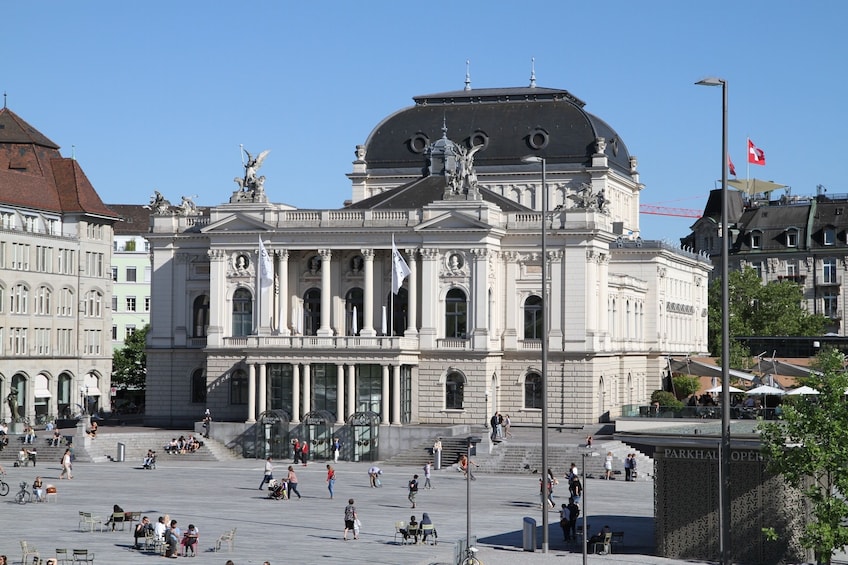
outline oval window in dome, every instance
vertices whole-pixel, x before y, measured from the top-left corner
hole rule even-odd
[[[423,133],[419,132],[414,135],[408,142],[410,150],[415,153],[423,153],[429,145],[430,141],[428,137]]]
[[[480,130],[476,130],[469,138],[468,142],[469,148],[473,148],[480,145],[482,149],[486,149],[489,143],[489,136],[485,132]]]
[[[527,144],[533,149],[542,149],[547,146],[549,140],[549,136],[548,132],[541,128],[535,128],[527,135]]]

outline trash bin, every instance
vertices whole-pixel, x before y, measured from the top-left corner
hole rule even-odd
[[[117,447],[116,462],[125,462],[125,455],[126,447],[124,443],[118,442]]]
[[[441,450],[434,450],[434,469],[436,470],[440,470],[441,468]]]
[[[523,522],[523,551],[536,551],[536,519],[529,517],[524,517]]]

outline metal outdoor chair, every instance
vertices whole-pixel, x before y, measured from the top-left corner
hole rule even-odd
[[[72,549],[73,557],[73,561],[74,565],[81,563],[93,563],[95,557],[94,553],[86,549]]]
[[[20,542],[22,553],[22,558],[21,562],[26,563],[27,559],[31,556],[40,557],[39,551],[31,544],[24,540],[21,540]]]
[[[237,528],[233,528],[233,529],[223,533],[216,541],[214,551],[216,552],[220,551],[223,545],[226,544],[228,548],[228,551],[232,552],[234,545],[234,540]]]
[[[433,524],[426,524],[421,526],[420,532],[422,537],[422,542],[426,544],[437,545],[437,536],[435,528]]]
[[[67,565],[72,559],[68,556],[68,549],[57,548],[55,551],[56,555],[56,560],[63,565]]]
[[[398,521],[393,525],[395,526],[394,541],[397,542],[399,536],[400,538],[400,542],[402,546],[405,542],[405,537],[403,531],[406,527],[406,523],[403,521]]]
[[[80,511],[79,514],[79,528],[82,532],[82,526],[85,525],[87,526],[89,532],[93,532],[95,525],[99,525],[101,533],[103,530],[103,523],[101,518],[92,514],[93,513]]]
[[[609,533],[605,533],[603,539],[600,541],[596,541],[592,543],[591,553],[596,553],[607,554],[611,553],[611,548],[612,532],[607,532]]]

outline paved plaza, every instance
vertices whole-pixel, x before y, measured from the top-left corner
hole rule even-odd
[[[59,462],[39,462],[38,468],[7,468],[6,480],[13,490],[0,500],[0,552],[9,556],[11,563],[21,563],[20,539],[25,539],[39,550],[43,558],[55,555],[55,548],[86,548],[95,553],[95,563],[136,565],[161,562],[161,556],[132,549],[131,531],[80,532],[78,526],[79,511],[90,511],[106,519],[115,503],[127,511],[138,511],[154,520],[167,513],[184,529],[192,522],[201,530],[198,554],[190,563],[224,565],[229,558],[237,565],[294,563],[431,565],[454,563],[454,542],[466,535],[466,482],[456,470],[444,469],[433,473],[434,490],[421,490],[414,511],[407,500],[407,482],[420,468],[386,467],[381,488],[369,488],[366,463],[338,463],[335,499],[330,500],[326,486],[326,463],[316,461],[297,469],[302,500],[276,501],[268,499],[266,490],[257,490],[263,473],[263,461],[245,460],[222,462],[192,461],[191,456],[160,456],[157,470],[141,470],[139,461],[75,464],[73,481],[59,480]],[[550,551],[546,554],[521,550],[523,517],[533,517],[541,524],[538,475],[480,475],[470,485],[472,514],[471,532],[478,537],[479,557],[485,565],[582,564],[580,546],[563,543],[557,512],[550,512]],[[589,563],[685,563],[653,556],[652,481],[643,479],[636,482],[586,480],[586,503],[592,532],[606,525],[625,534],[623,545],[616,546],[612,555],[589,555]],[[428,511],[439,533],[438,546],[400,545],[394,541],[394,522]],[[16,505],[13,496],[21,480],[31,483],[36,474],[58,487],[58,502]],[[343,509],[352,496],[363,524],[360,540],[342,541]],[[235,551],[215,553],[210,550],[221,532],[236,527]],[[283,476],[289,462],[275,462],[275,476]],[[559,505],[567,493],[563,481],[555,493]]]
[[[330,500],[325,481],[326,463],[316,462],[296,467],[303,500],[274,501],[267,498],[267,490],[258,490],[263,468],[262,461],[246,460],[223,462],[193,461],[191,456],[160,456],[157,470],[141,470],[139,461],[75,464],[73,481],[59,480],[59,462],[41,461],[37,468],[7,468],[6,480],[12,489],[8,496],[0,498],[3,534],[0,549],[14,563],[21,562],[20,539],[28,540],[45,557],[54,555],[56,548],[86,548],[95,553],[95,564],[143,564],[163,559],[157,555],[133,550],[130,531],[79,532],[79,511],[93,512],[106,521],[115,503],[127,511],[139,511],[155,520],[166,513],[184,528],[193,522],[200,530],[199,555],[191,562],[223,565],[230,558],[238,565],[270,563],[418,564],[453,563],[454,542],[466,534],[466,483],[461,474],[448,468],[433,473],[434,490],[421,490],[414,511],[407,500],[407,482],[419,468],[389,467],[384,471],[382,488],[369,488],[366,463],[338,463],[335,499]],[[479,538],[479,557],[486,565],[536,563],[555,560],[559,563],[582,563],[580,547],[564,544],[556,512],[550,512],[550,553],[528,553],[521,550],[523,517],[532,516],[541,524],[538,475],[481,475],[470,483],[472,511],[471,532]],[[586,497],[592,529],[608,524],[615,530],[625,531],[624,543],[613,556],[590,556],[591,563],[661,563],[670,561],[644,556],[652,553],[652,483],[647,480],[636,482],[588,480]],[[438,546],[400,545],[394,541],[394,522],[428,511],[439,533]],[[58,502],[18,505],[13,500],[19,481],[31,483],[36,474],[58,487]],[[359,541],[342,541],[343,510],[350,497],[354,498],[363,526]],[[216,553],[210,551],[218,535],[236,526],[235,551]],[[275,463],[275,476],[282,476],[289,461]],[[564,481],[556,494],[565,495]]]

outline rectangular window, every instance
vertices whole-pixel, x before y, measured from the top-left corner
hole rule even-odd
[[[57,314],[60,316],[67,317],[73,316],[74,312],[74,299],[72,291],[68,288],[64,288],[60,291],[59,298],[59,302],[57,310]]]
[[[35,336],[35,354],[39,356],[46,356],[50,355],[50,328],[37,328],[34,330]]]
[[[58,351],[60,356],[68,356],[76,354],[76,348],[74,347],[73,334],[73,330],[69,329],[59,329],[57,332],[57,341]]]
[[[144,311],[146,312],[150,312],[151,301],[150,297],[145,297],[144,300]]]
[[[823,232],[823,244],[826,246],[831,246],[835,244],[836,240],[835,230],[832,228],[825,228]]]
[[[118,330],[117,325],[112,325],[112,332],[111,330],[112,337],[112,341],[118,341],[117,334],[118,334]]]
[[[150,266],[146,266],[144,270],[144,282],[146,283],[150,283],[152,278],[152,269]]]
[[[84,339],[84,354],[89,355],[99,355],[101,351],[101,345],[100,341],[101,337],[101,330],[85,330]]]
[[[125,328],[125,339],[126,339],[130,337],[136,332],[136,328],[135,325],[127,325]]]
[[[136,310],[136,298],[134,297],[127,297],[126,300],[126,311],[131,312],[135,312]]]
[[[126,282],[136,282],[136,267],[127,267],[126,272]]]
[[[838,293],[834,290],[826,290],[823,295],[823,314],[830,318],[836,318],[838,314]]]
[[[30,245],[26,244],[14,243],[12,245],[12,256],[11,269],[25,271],[29,271],[29,261]]]
[[[822,282],[825,284],[837,284],[837,270],[836,259],[833,258],[823,259],[823,263]]]
[[[787,232],[787,247],[797,247],[798,239],[798,234],[797,230],[791,230]]]
[[[112,312],[117,312],[118,310],[118,297],[117,295],[113,295],[111,301],[111,306]]]
[[[792,277],[796,276],[797,272],[797,266],[794,262],[790,261],[788,261],[786,265],[786,274],[788,277]]]
[[[52,248],[43,246],[36,246],[36,271],[41,272],[48,273],[52,272]]]
[[[111,269],[111,273],[113,283],[118,281],[118,268],[114,266]]]
[[[751,248],[754,249],[759,249],[761,246],[761,235],[758,233],[752,233],[751,236]]]

